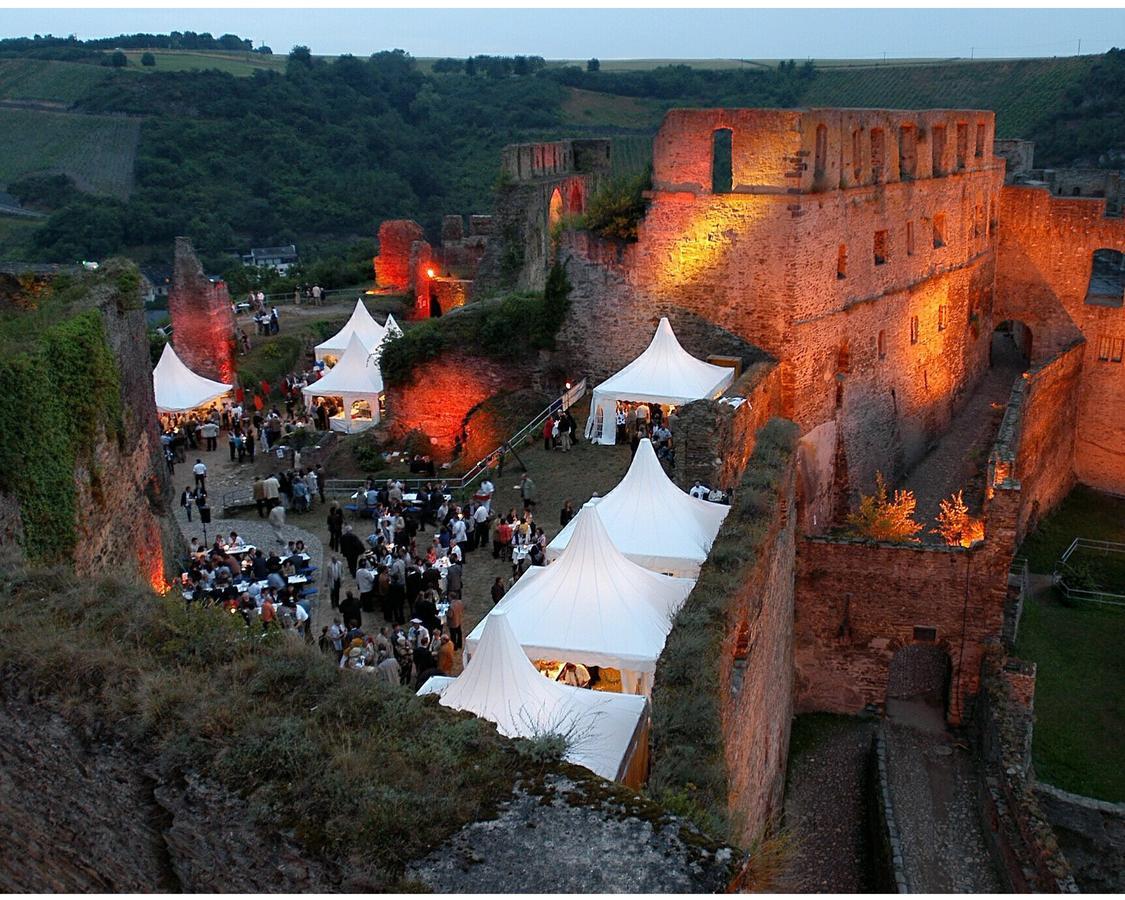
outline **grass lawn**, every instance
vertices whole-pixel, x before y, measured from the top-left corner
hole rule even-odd
[[[256,70],[262,69],[267,70],[284,71],[288,54],[269,55],[241,52],[159,50],[138,50],[124,50],[130,66],[135,66],[143,71],[183,71],[215,69],[239,77],[248,77]],[[155,67],[141,67],[141,57],[147,52],[151,52],[157,61]]]
[[[112,75],[112,71],[105,67],[81,63],[28,59],[0,59],[0,99],[40,101],[63,104],[71,104],[85,95],[91,87]]]
[[[1025,539],[1017,554],[1027,557],[1032,572],[1048,574],[1054,571],[1056,561],[1076,537],[1125,543],[1125,499],[1101,493],[1079,484],[1040,524],[1036,531]]]
[[[1015,655],[1038,663],[1035,705],[1036,721],[1032,754],[1038,778],[1062,789],[1112,802],[1125,802],[1125,766],[1121,765],[1125,747],[1125,658],[1120,651],[1125,641],[1125,610],[1100,606],[1064,607],[1046,590],[1026,601]]]

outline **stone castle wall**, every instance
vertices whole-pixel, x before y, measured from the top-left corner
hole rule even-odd
[[[176,237],[173,282],[169,293],[168,306],[173,330],[172,343],[177,354],[189,369],[202,376],[225,383],[233,383],[235,376],[235,322],[230,296],[223,281],[213,282],[206,277],[189,238]]]
[[[793,683],[795,530],[795,465],[789,464],[780,491],[780,503],[754,565],[732,603],[732,626],[722,648],[723,660],[721,671],[722,719],[729,784],[728,816],[737,842],[748,847],[779,816],[784,795],[786,767],[794,705]]]
[[[1100,489],[1125,493],[1125,419],[1119,413],[1125,406],[1125,363],[1100,358],[1119,341],[1125,341],[1125,307],[1120,303],[1086,303],[1094,250],[1106,248],[1125,252],[1125,220],[1104,217],[1104,201],[1095,199],[1065,199],[1052,196],[1045,188],[1006,186],[1002,195],[996,286],[996,320],[1017,319],[1031,330],[1034,362],[1044,361],[1084,337],[1086,346],[1082,361],[1078,394],[1074,468],[1079,481]]]
[[[379,287],[390,288],[401,291],[408,291],[413,283],[410,259],[412,243],[425,240],[424,232],[420,225],[410,220],[388,220],[381,223],[378,232],[379,252],[374,261],[376,282]]]

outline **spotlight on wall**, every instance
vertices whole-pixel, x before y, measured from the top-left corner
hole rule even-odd
[[[432,279],[435,276],[435,272],[433,268],[428,268],[426,271],[427,276]]]

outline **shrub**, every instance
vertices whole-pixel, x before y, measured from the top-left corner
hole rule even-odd
[[[916,534],[924,527],[913,518],[916,502],[913,492],[906,490],[895,490],[893,498],[889,498],[882,472],[876,472],[876,492],[872,495],[862,495],[858,509],[847,517],[847,522],[852,535],[870,540],[909,543],[917,542]]]
[[[385,384],[392,386],[401,386],[409,383],[412,377],[414,368],[422,363],[438,356],[446,346],[445,336],[438,324],[441,320],[423,323],[386,342],[383,347],[380,361]]]
[[[940,511],[937,517],[938,527],[930,530],[932,534],[940,534],[949,546],[971,547],[974,542],[984,539],[984,523],[970,514],[963,498],[963,491],[959,490],[948,499],[939,502]]]
[[[145,52],[141,58],[141,65],[145,67],[156,67],[156,57],[150,52]]]
[[[636,241],[639,222],[644,218],[647,207],[643,192],[651,188],[651,166],[642,172],[634,175],[614,178],[606,182],[589,198],[582,221],[584,227],[604,238],[626,241]]]

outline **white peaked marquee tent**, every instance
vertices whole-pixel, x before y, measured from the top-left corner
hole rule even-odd
[[[648,703],[645,697],[597,691],[561,684],[542,675],[525,655],[513,631],[507,613],[499,609],[490,615],[473,658],[459,677],[433,676],[419,689],[419,694],[440,694],[440,705],[470,712],[495,723],[500,733],[509,737],[534,737],[554,733],[567,737],[566,759],[608,779],[641,785],[647,762]]]
[[[353,433],[365,430],[378,423],[380,418],[379,400],[384,390],[380,369],[358,335],[353,334],[339,362],[320,379],[305,387],[302,392],[309,402],[316,397],[340,397],[342,402],[342,410],[330,419],[331,430],[347,433]]]
[[[371,315],[360,299],[356,301],[356,306],[349,320],[339,332],[315,347],[315,359],[321,361],[333,358],[339,359],[347,349],[352,335],[357,335],[365,348],[370,352],[376,351],[387,335],[388,328],[379,324]],[[392,324],[397,333],[401,335],[401,330],[391,317],[388,317],[388,326]]]
[[[666,475],[648,439],[643,439],[626,474],[616,487],[602,498],[592,500],[613,544],[630,560],[651,570],[680,577],[696,578],[730,506],[693,498],[678,488]],[[558,558],[567,548],[584,513],[580,512],[547,546],[548,561]]]
[[[614,546],[594,506],[587,504],[578,519],[566,551],[550,566],[530,568],[465,640],[465,659],[474,655],[489,617],[497,610],[507,611],[509,622],[526,655],[533,660],[568,662],[619,669],[624,693],[650,693],[651,677],[675,615],[694,585],[692,579],[674,578],[653,572],[627,559]]]
[[[156,405],[159,412],[179,412],[194,409],[228,393],[232,390],[232,385],[208,379],[193,372],[182,362],[170,344],[166,344],[157,365],[153,371],[153,382]]]
[[[690,355],[679,343],[667,319],[661,318],[654,336],[647,349],[634,360],[593,390],[590,415],[585,430],[587,439],[610,446],[616,442],[616,405],[617,401],[654,403],[679,406],[699,399],[716,397],[732,383],[733,369],[703,362]]]

